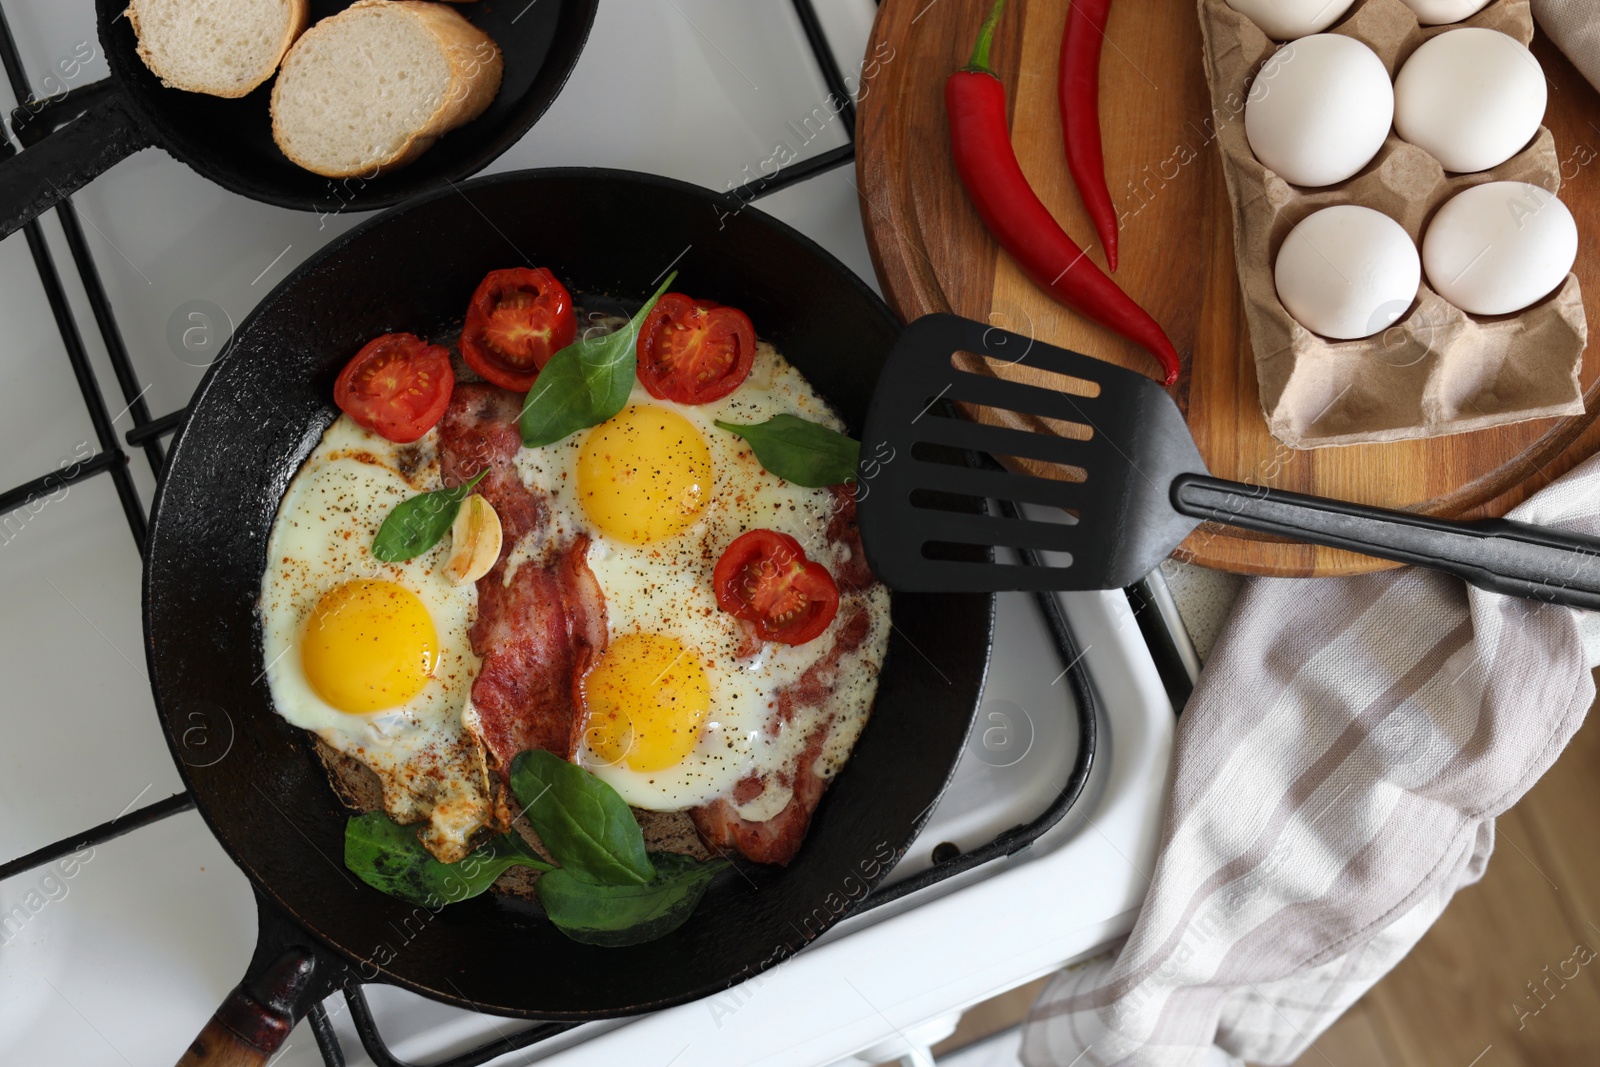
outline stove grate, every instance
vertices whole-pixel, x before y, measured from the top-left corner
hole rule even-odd
[[[40,222],[28,222],[23,231],[99,444],[97,453],[68,472],[55,470],[0,493],[0,517],[73,483],[106,473],[113,479],[134,541],[143,555],[147,518],[130,473],[130,451],[144,451],[153,474],[159,478],[164,460],[163,438],[179,430],[185,411],[151,417],[113,310],[70,198],[54,208],[132,425],[119,441],[110,412]],[[863,912],[1027,847],[1067,813],[1085,786],[1095,749],[1095,706],[1092,690],[1057,600],[1047,593],[1038,598],[1059,651],[1079,709],[1079,754],[1066,782],[1048,808],[1032,821],[1006,831],[989,844],[965,853],[953,852],[922,873],[871,894],[857,910]],[[761,175],[724,194],[731,210],[854,161],[855,105],[811,0],[791,0],[813,57],[838,109],[850,142]],[[8,158],[79,115],[107,90],[107,81],[85,85],[42,100],[35,99],[11,31],[0,6],[0,60],[19,106],[11,114],[10,139],[0,139],[0,159]],[[1,864],[0,881],[195,807],[192,797],[181,792]],[[568,1031],[578,1024],[535,1024],[426,1067],[473,1067]],[[377,1067],[412,1067],[395,1056],[381,1035],[361,984],[353,981],[340,990],[363,1049]],[[347,1056],[324,1001],[309,1009],[307,1020],[327,1067],[345,1067]]]

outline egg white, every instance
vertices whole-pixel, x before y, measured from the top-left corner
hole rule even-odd
[[[754,800],[737,808],[742,817],[759,822],[776,814],[789,801],[790,789],[769,776],[789,763],[823,716],[832,711],[836,719],[817,773],[830,775],[843,761],[866,719],[887,633],[887,592],[880,587],[867,594],[873,629],[861,652],[840,665],[838,692],[827,708],[801,708],[788,723],[774,724],[775,696],[831,650],[838,623],[822,636],[799,647],[767,642],[756,656],[741,660],[735,655],[743,637],[737,620],[717,607],[711,574],[724,548],[748,529],[767,528],[794,536],[812,558],[835,570],[826,533],[835,505],[831,491],[795,486],[764,470],[746,442],[713,423],[758,423],[787,412],[843,431],[844,426],[800,374],[769,345],[761,343],[750,377],[731,396],[704,405],[681,405],[655,399],[636,381],[629,404],[667,406],[689,420],[702,434],[711,454],[714,481],[706,510],[681,534],[637,546],[606,537],[586,516],[577,491],[577,464],[588,430],[543,448],[520,451],[516,463],[524,481],[547,496],[551,518],[542,533],[515,547],[515,558],[532,559],[586,531],[591,537],[586,560],[604,594],[611,640],[635,632],[673,636],[698,654],[709,684],[711,704],[694,748],[680,763],[662,770],[640,772],[582,749],[579,761],[637,809],[677,811],[730,795],[736,782],[750,773],[769,774],[768,787]]]
[[[259,602],[267,680],[275,709],[290,723],[313,732],[333,748],[368,765],[382,780],[385,810],[398,822],[430,821],[422,836],[440,858],[464,855],[469,836],[490,819],[490,796],[481,753],[461,727],[461,711],[480,665],[467,635],[478,602],[474,584],[453,585],[441,571],[450,539],[414,559],[397,563],[380,562],[371,555],[372,541],[388,512],[410,497],[441,486],[433,432],[411,446],[393,444],[342,415],[331,427],[291,483],[281,503],[268,542],[268,561]],[[328,704],[314,691],[302,668],[299,643],[319,599],[332,588],[356,579],[389,580],[417,595],[431,617],[439,642],[436,670],[417,694],[400,707],[366,714],[349,714]]]

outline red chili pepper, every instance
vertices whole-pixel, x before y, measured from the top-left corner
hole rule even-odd
[[[1093,222],[1112,273],[1117,269],[1118,218],[1106,184],[1099,112],[1099,68],[1111,0],[1072,0],[1060,51],[1058,90],[1067,163],[1082,201]]]
[[[997,0],[980,33],[969,64],[948,76],[944,92],[955,163],[964,187],[987,228],[1032,279],[1067,306],[1144,347],[1162,363],[1170,386],[1180,372],[1177,352],[1158,323],[1099,269],[1063,230],[1030,187],[1009,140],[1004,87],[988,66],[988,54],[1004,1]]]

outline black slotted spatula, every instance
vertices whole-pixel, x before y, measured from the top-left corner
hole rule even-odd
[[[1600,611],[1600,539],[1504,520],[1453,522],[1222,480],[1209,474],[1179,409],[1158,383],[1130,370],[955,316],[933,314],[907,327],[888,358],[865,422],[858,487],[860,527],[868,564],[889,587],[910,591],[1100,590],[1127,586],[1154,569],[1203,520],[1444,571],[1494,592]],[[959,369],[951,360],[959,352],[1065,375],[1064,389],[1049,389]],[[957,403],[1062,421],[1066,436],[977,423],[954,414]],[[1082,480],[1062,480],[1004,470],[981,456],[1026,458],[1073,469]],[[1035,550],[1032,563],[1002,564],[977,558],[976,549],[994,546]],[[1022,504],[1027,513],[973,509],[974,499]]]

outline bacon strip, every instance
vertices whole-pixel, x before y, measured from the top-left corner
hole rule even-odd
[[[791,800],[777,815],[758,823],[738,816],[733,800],[746,803],[756,798],[769,784],[756,776],[737,782],[732,799],[721,797],[690,811],[695,827],[709,847],[718,851],[732,849],[757,862],[786,865],[794,858],[806,834],[813,813],[830,780],[813,772],[833,723],[831,714],[810,733],[794,765],[777,773],[792,790]],[[790,719],[795,708],[821,706],[833,692],[839,658],[860,647],[870,632],[870,620],[865,609],[856,605],[840,623],[835,644],[826,657],[811,666],[794,684],[779,692],[773,730]]]
[[[519,427],[520,403],[512,393],[480,382],[458,385],[439,429],[439,455],[445,484],[459,484],[487,470],[477,489],[494,507],[502,522],[503,546],[499,561],[478,583],[478,613],[469,635],[474,652],[484,661],[472,688],[474,720],[467,723],[504,782],[516,755],[531,748],[545,749],[571,760],[582,732],[577,683],[607,642],[606,607],[601,589],[585,561],[589,538],[581,536],[541,560],[524,561],[507,575],[509,556],[523,536],[537,535],[547,516],[543,500],[523,484],[513,462],[521,443]]]
[[[469,633],[473,649],[484,661],[472,688],[472,703],[478,719],[476,732],[495,766],[506,776],[517,753],[536,747],[572,759],[581,733],[577,685],[592,659],[605,644],[605,610],[595,582],[584,561],[589,539],[582,535],[546,565],[526,561],[514,571],[506,585],[503,561],[478,581],[478,617]]]
[[[495,510],[502,526],[503,540],[501,562],[523,536],[542,527],[547,513],[542,499],[523,484],[513,462],[522,442],[519,425],[521,401],[508,391],[486,383],[474,382],[457,384],[448,407],[438,426],[438,448],[443,483],[448,487],[460,486],[487,469],[475,491],[486,499]]]
[[[756,862],[787,865],[796,855],[808,829],[812,815],[829,781],[814,773],[814,765],[820,755],[834,717],[829,716],[807,736],[806,744],[789,776],[793,791],[790,801],[778,814],[763,822],[754,822],[740,818],[729,798],[719,798],[690,811],[691,817],[703,840],[716,852],[731,849]],[[753,791],[748,778],[735,786],[735,795],[759,796],[760,790]]]
[[[834,579],[847,590],[864,590],[876,580],[868,566],[861,541],[857,512],[857,487],[855,483],[831,487],[834,507],[827,534],[830,543],[843,545],[848,553],[843,561],[832,567]]]

